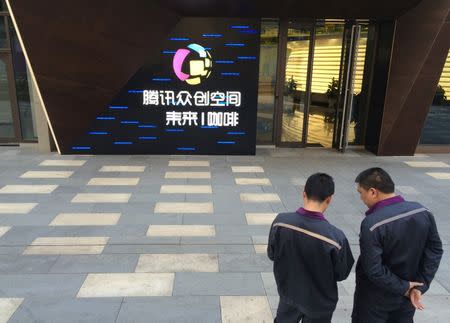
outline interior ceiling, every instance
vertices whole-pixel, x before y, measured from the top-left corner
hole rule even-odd
[[[158,0],[162,6],[175,11],[182,16],[249,17],[301,17],[324,18],[359,18],[386,19],[397,18],[405,12],[418,4],[421,0],[322,0],[216,0]],[[432,0],[422,0],[423,1],[434,1]]]

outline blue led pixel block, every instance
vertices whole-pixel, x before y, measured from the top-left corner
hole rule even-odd
[[[117,141],[113,143],[116,145],[129,145],[133,144],[133,142],[125,141]]]
[[[109,106],[110,109],[116,109],[123,110],[128,109],[128,106]]]
[[[245,25],[234,25],[230,27],[233,29],[246,29],[250,28],[249,26]]]
[[[184,129],[165,129],[166,132],[184,132]]]
[[[74,146],[73,145],[72,150],[89,150],[92,148],[89,146]]]
[[[141,136],[137,138],[140,138],[138,139],[145,140],[155,140],[158,138],[154,136]]]
[[[223,37],[223,35],[221,34],[204,34],[201,36],[206,37],[217,37],[215,38]]]
[[[180,37],[173,37],[169,39],[172,41],[188,41],[189,39],[190,38]]]
[[[238,56],[237,58],[240,60],[256,60],[256,56]]]
[[[229,132],[226,134],[231,135],[244,135],[247,133],[245,132]]]
[[[163,54],[175,54],[176,52],[177,51],[165,50],[164,49]]]
[[[100,120],[115,120],[115,117],[108,117],[104,116],[106,117],[98,117],[95,119]]]
[[[216,61],[215,62],[215,63],[220,64],[232,64],[235,62],[231,60],[218,60]]]
[[[139,124],[139,121],[131,120],[125,120],[120,122],[122,123],[120,124]]]
[[[240,73],[238,72],[222,72],[221,75],[224,76],[240,76]]]
[[[232,47],[243,47],[246,45],[242,43],[226,43],[225,46]]]
[[[152,81],[161,82],[169,82],[172,80],[169,78],[152,78]]]
[[[138,128],[157,128],[157,126],[155,125],[139,125]]]
[[[128,90],[128,93],[142,93],[145,91],[141,90]]]
[[[181,147],[177,148],[177,150],[182,151],[195,151],[196,149],[197,148],[189,147]]]
[[[108,132],[94,131],[88,133],[91,135],[105,135],[109,134]]]
[[[219,141],[216,143],[221,144],[235,144],[235,142],[233,141]]]
[[[201,126],[202,129],[216,129],[220,127],[217,126]]]

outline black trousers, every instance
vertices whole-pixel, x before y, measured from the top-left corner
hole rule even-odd
[[[296,307],[288,304],[280,300],[277,311],[277,315],[273,323],[297,323],[301,320],[302,323],[331,323],[332,313],[319,318],[313,318],[309,317],[303,313]]]
[[[404,300],[399,304],[393,307],[391,303],[384,305],[377,302],[369,302],[355,299],[352,317],[352,323],[413,323],[413,318],[415,313],[415,309],[408,298],[404,297]]]

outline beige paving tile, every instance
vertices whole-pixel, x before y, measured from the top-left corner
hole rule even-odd
[[[208,161],[169,161],[169,167],[208,167],[210,166],[210,162]]]
[[[33,241],[31,245],[38,246],[69,246],[92,245],[105,245],[109,241],[109,237],[91,236],[89,237],[41,237],[37,238]]]
[[[0,194],[49,194],[53,192],[58,186],[59,185],[7,185],[0,189]]]
[[[209,172],[166,172],[165,174],[165,178],[168,179],[210,179],[211,177],[211,173]]]
[[[32,209],[38,205],[38,203],[0,203],[0,214],[25,214],[29,213]]]
[[[240,193],[240,198],[242,202],[281,202],[280,198],[279,198],[278,194],[274,193]]]
[[[86,162],[86,160],[45,160],[38,165],[43,166],[70,166],[74,167],[79,166],[83,166]]]
[[[0,238],[7,232],[12,228],[9,226],[0,226]]]
[[[120,218],[121,214],[119,213],[59,213],[49,225],[52,226],[93,226],[116,225]]]
[[[24,299],[22,298],[0,298],[0,323],[7,323],[12,316],[22,303]]]
[[[420,161],[419,161],[406,161],[404,163],[412,167],[423,168],[448,168],[450,167],[447,163],[441,162]]]
[[[128,203],[128,202],[132,194],[126,193],[79,193],[72,199],[72,203]]]
[[[172,296],[174,277],[174,273],[105,273],[103,274],[89,274],[83,284],[77,295],[78,298],[89,297],[135,297],[158,296]]]
[[[232,166],[232,172],[235,173],[263,173],[264,171],[264,169],[262,167],[258,166]]]
[[[47,179],[59,179],[68,178],[75,172],[71,171],[28,171],[26,172],[19,177],[22,178],[29,178],[40,179],[38,178]]]
[[[267,178],[235,178],[235,181],[237,185],[271,185],[271,183],[269,179]]]
[[[201,236],[203,237],[208,236],[215,236],[215,229],[214,225],[150,225],[147,232],[147,236],[164,236],[168,237],[173,236],[186,236],[190,237]]]
[[[247,220],[247,224],[250,225],[271,225],[273,221],[277,215],[277,213],[246,213],[245,215]]]
[[[87,185],[94,186],[134,186],[138,184],[139,182],[139,178],[91,178],[87,184]]]
[[[427,172],[426,174],[433,177],[433,178],[438,179],[450,179],[450,171],[449,173],[439,172]]]
[[[212,192],[212,187],[209,185],[162,185],[160,191],[161,194],[211,194]]]
[[[251,323],[272,323],[273,319],[269,303],[266,296],[220,296],[220,300],[222,320],[223,323],[244,323],[242,322]]]
[[[137,166],[117,165],[108,165],[100,168],[99,172],[144,172],[146,167],[147,166]]]
[[[265,254],[267,253],[267,249],[268,245],[266,244],[257,244],[255,245],[254,246],[255,252],[259,254]]]
[[[212,202],[159,202],[155,204],[154,213],[206,213],[211,214],[209,213],[214,213],[214,208]]]
[[[162,273],[169,272],[219,272],[218,257],[219,256],[210,254],[144,254],[140,256],[135,272],[158,272]]]
[[[23,254],[26,255],[97,255],[102,253],[104,249],[105,245],[99,245],[97,246],[30,246],[26,248]]]

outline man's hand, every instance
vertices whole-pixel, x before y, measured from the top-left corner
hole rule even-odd
[[[411,290],[413,290],[415,286],[416,287],[423,286],[423,283],[417,282],[409,282],[409,288],[404,295],[407,297],[409,297]]]
[[[419,310],[423,310],[424,309],[424,305],[421,302],[421,298],[422,294],[420,290],[414,288],[410,290],[409,297],[411,302],[415,308]]]

